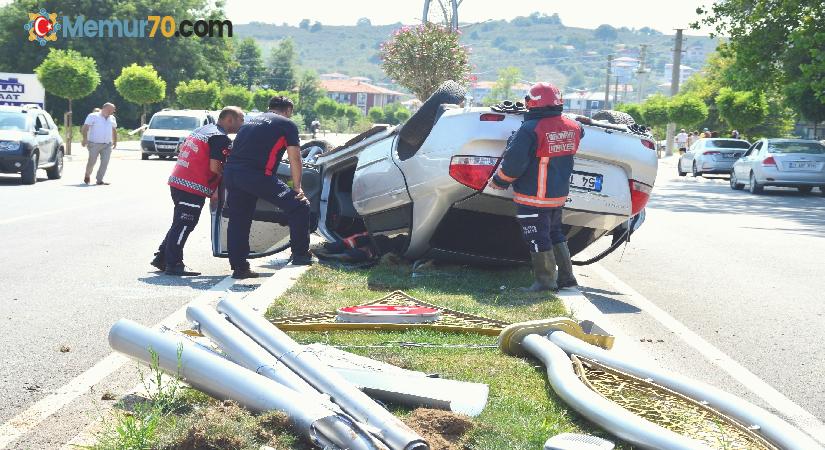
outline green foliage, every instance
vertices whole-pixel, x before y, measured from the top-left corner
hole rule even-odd
[[[140,66],[136,64],[131,65],[122,69],[121,74],[114,82],[116,88],[122,97],[128,101],[141,105],[156,103],[164,99],[166,95],[166,83],[158,74],[152,65]]]
[[[320,117],[325,118],[331,118],[336,117],[336,115],[339,110],[338,103],[331,99],[327,97],[323,97],[316,102],[314,109],[315,113]]]
[[[665,126],[669,121],[669,103],[668,98],[660,94],[649,97],[642,106],[642,115],[646,124],[653,126]]]
[[[615,106],[615,110],[624,112],[630,115],[636,122],[641,124],[645,122],[643,115],[643,109],[642,105],[635,103],[622,103]]]
[[[397,123],[403,123],[407,121],[410,117],[411,116],[411,112],[407,109],[402,107],[401,109],[397,110],[394,114],[394,118]]]
[[[317,101],[326,95],[320,85],[320,81],[317,75],[314,71],[305,71],[301,76],[298,86],[298,92],[299,102],[295,110],[304,118],[304,126],[308,126],[317,116],[314,109]]]
[[[233,86],[231,85],[226,87],[221,91],[220,96],[221,107],[230,106],[237,106],[244,110],[248,110],[252,104],[253,95],[245,86]]]
[[[382,46],[383,67],[386,73],[402,86],[408,89],[420,99],[425,100],[442,84],[448,80],[454,80],[460,83],[466,81],[470,71],[468,48],[459,42],[459,35],[442,26],[430,23],[413,27],[405,26],[395,32],[390,40]]]
[[[399,102],[394,102],[385,106],[384,108],[376,107],[371,108],[368,113],[368,117],[372,123],[381,123],[395,125],[405,122],[411,116],[411,112]]]
[[[692,127],[705,121],[708,116],[708,108],[702,100],[697,96],[682,94],[671,99],[668,105],[668,115],[671,121],[681,126],[688,127]]]
[[[270,99],[276,96],[282,96],[291,99],[296,106],[296,111],[299,104],[299,96],[297,92],[293,91],[278,91],[271,89],[258,89],[251,94],[253,95],[252,102],[252,106],[259,111],[267,111]]]
[[[213,109],[219,98],[219,86],[213,82],[207,82],[200,79],[196,79],[188,82],[182,81],[175,89],[175,93],[177,98],[177,102],[184,108],[193,109]]]
[[[266,71],[263,61],[261,51],[254,39],[250,38],[244,38],[235,50],[235,63],[230,70],[228,79],[229,83],[250,88],[254,85],[259,85]]]
[[[294,41],[291,39],[283,39],[277,46],[272,49],[270,56],[270,67],[268,72],[263,81],[269,88],[282,91],[287,90],[292,90],[296,85],[296,73],[295,64],[296,54]]]
[[[492,104],[505,100],[512,100],[514,95],[512,90],[513,86],[517,84],[522,77],[522,73],[517,67],[509,66],[498,71],[498,78],[492,89],[489,97],[485,99],[485,102],[492,102]]]
[[[384,113],[383,109],[379,107],[372,107],[368,112],[367,117],[374,123],[383,123]]]
[[[603,24],[596,28],[594,32],[594,36],[598,39],[605,41],[614,41],[618,38],[618,34],[617,30],[612,26],[607,24]]]
[[[47,57],[35,70],[38,78],[48,92],[59,97],[71,100],[85,97],[92,93],[100,83],[100,76],[97,70],[97,66],[93,58],[84,56],[73,50],[62,50],[50,49]]]
[[[742,91],[736,91],[726,87],[721,89],[715,100],[719,113],[720,117],[732,128],[738,129],[742,133],[748,134],[748,130],[761,123],[767,115],[768,111],[768,106],[766,97],[764,92]]]

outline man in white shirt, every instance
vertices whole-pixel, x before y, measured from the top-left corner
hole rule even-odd
[[[114,114],[116,110],[115,105],[111,103],[105,103],[99,112],[90,113],[86,118],[81,130],[82,136],[82,146],[87,147],[89,154],[84,180],[86,184],[90,184],[90,177],[99,156],[101,161],[96,175],[97,185],[106,185],[111,184],[103,181],[112,151],[117,146],[117,123]]]
[[[676,137],[677,146],[680,154],[685,154],[687,150],[688,136],[684,128],[680,130],[680,133]]]

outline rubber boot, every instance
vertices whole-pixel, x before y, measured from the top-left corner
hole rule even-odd
[[[573,273],[570,253],[566,242],[554,244],[553,251],[556,263],[558,266],[558,279],[557,284],[559,289],[578,286],[577,281]]]
[[[154,259],[149,263],[156,268],[161,271],[165,271],[166,269],[166,265],[165,258],[164,254],[160,252],[156,252],[154,255]]]
[[[535,282],[528,288],[522,288],[523,292],[557,291],[558,287],[556,283],[556,263],[553,250],[543,252],[531,253],[532,266]]]

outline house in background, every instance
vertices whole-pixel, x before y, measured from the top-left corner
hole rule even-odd
[[[373,107],[383,107],[390,103],[397,102],[403,94],[389,89],[377,86],[355,79],[348,79],[322,79],[320,82],[321,86],[327,93],[328,97],[339,103],[358,106],[366,116],[369,109]]]
[[[605,96],[604,92],[577,91],[563,94],[564,107],[565,112],[577,114],[591,117],[594,112],[605,109]],[[610,103],[614,101],[612,93],[609,98]]]
[[[472,96],[474,105],[483,105],[486,98],[490,96],[496,83],[495,81],[477,81],[471,86],[470,95]],[[532,85],[522,83],[518,83],[512,86],[513,98],[507,100],[516,101],[522,101]]]
[[[323,74],[320,74],[319,77],[320,80],[345,80],[350,78],[348,75],[339,73],[327,73]]]

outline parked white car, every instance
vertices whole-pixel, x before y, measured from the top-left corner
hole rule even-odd
[[[787,187],[794,187],[803,193],[808,193],[815,187],[819,187],[821,193],[825,196],[825,145],[819,141],[796,139],[763,139],[756,142],[733,166],[730,183],[732,189],[741,190],[747,184],[751,193],[757,194],[762,193],[766,186]]]
[[[689,173],[696,177],[706,174],[730,174],[734,162],[744,154],[751,145],[748,141],[738,139],[718,138],[702,138],[693,144],[685,154],[681,156],[678,162],[678,176],[684,176]]]
[[[456,262],[506,264],[529,260],[529,250],[522,240],[520,228],[516,221],[512,190],[500,191],[487,188],[487,182],[497,168],[509,138],[523,120],[519,114],[493,112],[490,108],[467,108],[456,105],[464,100],[464,91],[454,83],[448,83],[437,92],[401,127],[377,126],[340,147],[322,153],[313,165],[305,166],[302,186],[318,219],[318,232],[328,240],[337,240],[367,230],[381,252],[394,252],[411,259],[434,258]],[[641,218],[656,178],[657,160],[652,137],[637,126],[596,121],[580,116],[571,116],[582,123],[586,132],[576,157],[570,197],[562,213],[571,252],[578,253],[601,237],[613,233],[623,234],[633,217]],[[283,214],[267,202],[259,201],[255,214],[251,242],[253,257],[271,254],[285,247],[288,235]],[[232,206],[219,202],[213,208],[213,254],[226,257],[226,208]],[[289,166],[282,162],[277,176],[288,178]]]
[[[152,154],[164,159],[178,155],[180,145],[193,130],[207,124],[216,122],[215,118],[208,110],[179,110],[163,109],[153,115],[142,135],[141,140],[142,159],[147,160]]]

